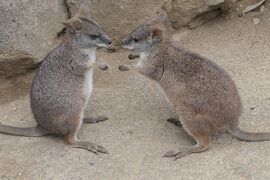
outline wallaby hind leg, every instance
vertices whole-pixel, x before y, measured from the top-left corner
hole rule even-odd
[[[198,153],[203,151],[207,149],[208,149],[209,145],[209,136],[206,134],[201,134],[199,135],[195,135],[197,136],[192,135],[196,141],[197,143],[198,144],[188,147],[182,148],[177,151],[171,150],[165,153],[164,156],[165,157],[175,157],[175,161],[176,160],[180,158],[188,155],[192,153]]]
[[[34,137],[38,137],[43,136],[49,134],[50,134],[50,132],[40,127],[39,126],[26,128],[14,127],[0,124],[0,133],[2,133],[12,135],[19,136]]]
[[[83,118],[83,123],[98,123],[103,121],[108,120],[108,117],[104,116],[98,116],[96,117],[87,117]]]
[[[76,133],[77,132],[73,133],[72,133],[65,135],[64,139],[65,143],[71,147],[76,148],[82,148],[93,152],[94,153],[98,154],[99,152],[104,153],[108,153],[108,151],[103,147],[99,145],[94,144],[94,143],[82,141],[77,140]]]

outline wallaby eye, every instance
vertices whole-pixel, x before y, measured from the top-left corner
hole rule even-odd
[[[133,41],[137,43],[139,40],[136,38],[132,39],[135,40]]]
[[[90,36],[89,34],[90,38],[95,39],[99,37],[99,35],[95,34],[90,34]]]

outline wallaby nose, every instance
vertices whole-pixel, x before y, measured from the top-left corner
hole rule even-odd
[[[112,42],[110,39],[108,42],[109,45],[113,43]]]

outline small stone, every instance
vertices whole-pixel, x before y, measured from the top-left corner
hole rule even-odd
[[[19,173],[19,176],[22,176],[22,173]]]
[[[255,25],[258,24],[259,24],[260,20],[259,18],[255,18],[254,17],[253,22]]]
[[[250,110],[254,110],[256,108],[254,107],[250,107]]]
[[[90,160],[89,165],[94,166],[95,164],[95,162],[91,161]]]

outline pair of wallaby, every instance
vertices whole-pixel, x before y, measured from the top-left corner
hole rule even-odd
[[[175,47],[166,39],[164,23],[165,17],[160,17],[140,26],[130,33],[122,42],[122,47],[139,51],[140,61],[134,66],[122,65],[118,67],[122,71],[133,69],[159,83],[179,115],[181,123],[186,131],[196,140],[197,144],[177,151],[169,151],[163,156],[179,158],[189,154],[204,151],[209,147],[209,135],[214,132],[220,132],[227,131],[237,138],[248,141],[257,141],[270,140],[270,133],[252,133],[241,130],[238,125],[238,120],[241,113],[241,103],[235,84],[228,74],[219,66],[207,59],[197,54]],[[98,23],[91,18],[89,10],[85,5],[81,5],[76,15],[65,23],[67,32],[61,44],[52,51],[44,60],[37,72],[32,84],[30,95],[31,108],[38,125],[31,128],[22,128],[0,125],[0,132],[8,134],[26,136],[42,136],[48,134],[54,134],[63,135],[66,143],[73,147],[84,148],[96,153],[100,152],[105,153],[108,151],[103,147],[90,142],[84,142],[76,140],[76,134],[83,122],[98,122],[108,119],[102,116],[94,118],[83,118],[84,111],[86,107],[88,99],[91,94],[93,86],[92,78],[93,74],[92,70],[95,65],[103,70],[107,70],[107,65],[101,63],[97,63],[95,55],[96,47],[108,47],[112,42]],[[135,58],[139,56],[130,55],[129,58]]]

